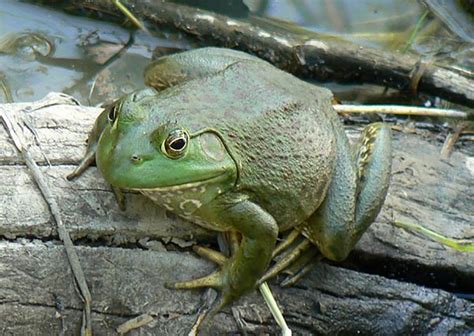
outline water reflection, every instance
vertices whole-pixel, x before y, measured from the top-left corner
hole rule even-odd
[[[189,49],[193,44],[178,34],[157,33],[152,37],[137,32],[133,45],[127,46],[126,51],[114,57],[127,43],[131,32],[115,25],[82,17],[76,17],[52,10],[11,0],[2,0],[0,31],[0,101],[29,101],[38,99],[51,91],[62,91],[76,96],[82,103],[94,105],[106,101],[143,86],[143,69],[150,61],[154,47],[164,50]],[[280,1],[274,0],[218,1],[208,0],[199,4],[209,6],[217,3],[222,14],[227,11],[271,25],[272,29],[290,29],[304,35],[310,31],[348,39],[359,44],[381,48],[418,53],[431,60],[451,66],[465,67],[468,71],[474,71],[474,46],[466,41],[451,22],[457,22],[461,16],[443,0],[428,0],[430,7],[426,7],[423,3],[410,0],[386,1],[363,0],[359,1],[343,0],[296,0]],[[460,21],[463,31],[472,32],[472,22]],[[437,9],[434,15],[429,9],[434,5]],[[181,3],[190,0],[176,0]],[[438,12],[450,14],[444,16]]]
[[[0,84],[0,102],[9,100],[20,101],[32,101],[44,97],[48,92],[55,91],[70,93],[77,97],[82,103],[94,105],[131,91],[142,82],[142,70],[149,62],[152,50],[158,39],[152,39],[140,34],[135,43],[125,55],[104,71],[103,63],[117,53],[127,42],[131,32],[118,26],[90,19],[72,16],[33,5],[10,0],[2,0],[0,11],[0,71],[3,75]],[[96,90],[89,96],[94,81],[105,83],[104,89]]]

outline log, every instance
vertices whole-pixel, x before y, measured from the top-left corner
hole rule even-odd
[[[474,326],[473,304],[440,290],[429,289],[373,275],[367,275],[322,264],[296,287],[288,289],[272,286],[273,293],[281,306],[288,324],[295,334],[426,334],[441,334],[469,332]],[[147,251],[133,248],[79,246],[77,250],[93,296],[93,328],[96,335],[116,335],[115,329],[121,324],[134,317],[147,312],[155,320],[141,329],[144,335],[186,335],[191,327],[201,302],[202,291],[178,291],[165,289],[163,284],[168,281],[207,274],[213,267],[188,253]],[[0,297],[0,327],[4,334],[26,335],[32,330],[37,331],[36,335],[67,334],[78,334],[81,318],[81,303],[76,294],[73,279],[67,264],[63,248],[53,242],[21,241],[0,241],[0,278],[2,282]],[[239,332],[231,310],[236,311],[245,324],[245,331],[254,334],[278,334],[278,329],[261,298],[255,293],[243,298],[215,317],[212,334],[219,335]]]
[[[447,100],[470,107],[474,107],[474,80],[468,72],[424,61],[422,57],[376,49],[358,45],[338,38],[330,37],[308,31],[301,28],[251,16],[247,18],[232,18],[209,11],[161,0],[128,0],[123,2],[127,7],[132,9],[133,14],[160,31],[168,29],[182,32],[205,45],[212,45],[242,50],[260,57],[282,69],[304,78],[311,78],[320,81],[331,81],[354,84],[370,83],[406,91],[417,92],[440,97]],[[110,19],[123,23],[123,15],[110,0],[73,0],[67,2],[67,9],[81,11],[85,8],[99,15],[100,19]]]
[[[394,227],[389,223],[394,219],[421,223],[448,236],[467,239],[474,237],[474,202],[472,158],[457,149],[448,161],[438,159],[441,144],[428,137],[413,134],[395,133],[394,164],[389,194],[381,214],[361,240],[347,262],[339,265],[318,264],[313,271],[293,288],[280,288],[276,282],[270,284],[290,328],[297,334],[332,334],[339,333],[384,334],[423,334],[470,333],[474,327],[474,304],[452,293],[474,293],[474,259],[472,255],[451,250],[418,235]],[[1,109],[18,120],[25,121],[24,134],[34,158],[38,162],[57,198],[67,227],[74,241],[92,296],[93,331],[98,335],[115,335],[118,325],[143,314],[149,314],[154,320],[140,329],[142,333],[165,335],[187,334],[208,291],[188,291],[168,290],[162,285],[166,282],[192,278],[209,273],[215,267],[189,251],[194,243],[215,244],[214,234],[162,210],[141,195],[127,193],[127,210],[120,211],[110,190],[94,167],[72,183],[64,179],[84,153],[86,135],[100,109],[76,105],[65,95],[51,95],[39,102],[0,105]],[[54,333],[77,334],[82,323],[82,302],[77,294],[64,250],[47,207],[3,127],[0,133],[0,224],[0,329],[7,334],[27,334],[34,329],[40,336]],[[261,297],[254,292],[223,310],[213,321],[212,334],[245,332],[277,334],[278,329]],[[351,138],[358,133],[349,129]],[[30,129],[35,130],[36,141]]]

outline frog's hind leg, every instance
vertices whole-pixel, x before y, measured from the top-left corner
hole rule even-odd
[[[316,212],[303,225],[303,234],[306,238],[317,246],[323,257],[336,261],[344,260],[370,224],[377,216],[386,194],[390,174],[391,148],[390,129],[381,123],[377,123],[368,126],[361,135],[361,139],[355,147],[355,154],[353,154],[342,128],[336,128],[338,135],[336,163],[333,174],[333,178],[324,201]],[[299,234],[301,229],[295,229],[287,237],[274,251],[274,257],[282,251],[287,249],[291,250],[272,267],[263,277],[260,281],[264,281],[275,276],[290,267],[290,272],[296,275],[283,281],[282,285],[294,283],[305,273],[309,271],[314,263],[309,261],[308,255],[314,254],[316,261],[321,258],[317,253],[311,249],[308,241],[299,243],[296,247],[292,247]]]
[[[286,252],[284,256],[269,270],[265,273],[259,281],[260,284],[276,276],[302,258],[302,257],[307,251],[311,249],[311,243],[308,239],[303,239],[297,246]]]
[[[355,229],[352,239],[356,243],[369,226],[376,218],[383,204],[388,190],[390,180],[392,156],[391,135],[391,130],[388,125],[381,123],[373,123],[365,128],[355,149],[355,153],[356,165],[358,169],[358,179],[357,202],[355,217]]]
[[[344,260],[365,231],[377,215],[383,203],[388,188],[391,164],[391,134],[389,127],[381,123],[374,123],[365,128],[358,143],[355,148],[355,154],[353,158],[345,143],[345,136],[339,145],[334,175],[324,202],[318,210],[310,218],[304,232],[311,241],[316,244],[324,257],[336,261]]]
[[[209,48],[201,48],[170,55],[161,57],[146,67],[144,72],[145,84],[159,90],[163,90],[167,88],[196,78],[200,78],[214,74],[223,70],[234,63],[244,61],[259,62],[266,63],[255,57],[242,52],[228,49],[208,47]]]

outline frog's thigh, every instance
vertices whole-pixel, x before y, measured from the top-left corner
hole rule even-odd
[[[338,148],[337,163],[332,181],[325,200],[317,212],[310,217],[305,231],[311,241],[316,244],[324,256],[332,260],[341,260],[345,259],[354,246],[376,217],[383,203],[388,188],[391,163],[391,141],[390,128],[382,123],[368,125],[362,134],[359,142],[356,146],[356,161],[353,165],[349,149]]]
[[[315,244],[326,258],[333,260],[343,260],[348,254],[352,247],[352,242],[351,237],[354,230],[354,216],[356,200],[356,183],[357,175],[350,148],[345,135],[338,137],[336,164],[333,175],[325,200],[314,214],[309,218],[304,226],[304,232],[308,239]]]
[[[266,63],[255,57],[242,52],[229,49],[208,47],[210,48],[201,48],[162,57],[158,59],[146,67],[144,75],[146,85],[151,86],[159,90],[193,79],[211,75],[220,71],[237,62],[246,61],[259,62]]]

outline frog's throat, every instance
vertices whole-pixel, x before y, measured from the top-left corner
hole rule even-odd
[[[203,185],[207,185],[217,183],[222,181],[227,178],[227,173],[225,172],[218,175],[207,179],[176,185],[159,187],[147,188],[132,188],[128,190],[136,191],[159,192],[166,192],[182,190],[194,188],[199,187]]]

